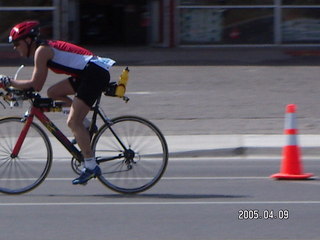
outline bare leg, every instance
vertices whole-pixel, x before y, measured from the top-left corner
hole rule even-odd
[[[66,107],[70,107],[72,104],[72,99],[67,96],[70,95],[74,95],[75,93],[68,79],[65,79],[51,86],[47,91],[47,96],[55,100],[60,100],[64,102]]]
[[[68,125],[71,129],[75,137],[84,157],[85,158],[89,158],[94,157],[93,152],[90,145],[90,136],[88,131],[83,124],[83,121],[86,116],[90,110],[90,107],[86,104],[80,99],[76,97],[75,97],[71,106],[70,113],[67,121]]]
[[[75,93],[68,79],[66,79],[52,86],[48,89],[47,96],[56,100],[60,100],[64,102],[66,107],[71,106],[69,115],[67,121],[67,123],[73,133],[78,144],[80,148],[85,161],[84,162],[85,167],[81,175],[77,178],[72,181],[73,184],[85,184],[92,178],[101,175],[101,170],[97,165],[95,157],[94,159],[94,154],[91,148],[89,131],[84,127],[83,121],[90,110],[90,107],[82,100],[76,97],[75,96],[73,100],[67,96],[75,94]]]
[[[73,184],[86,184],[91,178],[96,177],[101,175],[101,169],[97,165],[95,157],[94,159],[94,154],[91,148],[90,143],[90,137],[88,131],[83,124],[83,120],[91,108],[80,99],[75,97],[73,102],[71,106],[71,110],[68,119],[68,125],[72,130],[80,148],[84,157],[84,163],[85,167],[82,171],[82,174],[77,178],[72,181]]]

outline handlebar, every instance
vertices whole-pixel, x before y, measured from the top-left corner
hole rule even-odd
[[[3,99],[11,108],[16,107],[21,107],[23,101],[30,100],[33,106],[44,108],[56,108],[56,107],[60,108],[64,105],[63,104],[62,102],[56,102],[49,98],[42,98],[40,94],[33,89],[23,90],[17,89],[13,87],[9,87],[5,89],[3,90],[5,91],[0,91],[0,95]],[[125,96],[121,98],[121,99],[127,103],[129,100],[129,98]],[[0,101],[0,104],[5,108],[6,108],[4,104]],[[114,97],[114,95],[112,95],[104,94],[107,96]]]
[[[0,97],[2,97],[5,102],[12,108],[13,107],[19,107],[23,101],[27,100],[31,100],[32,101],[36,99],[40,99],[41,97],[41,95],[33,90],[33,89],[26,90],[22,90],[11,87],[9,87],[0,92]],[[1,105],[5,108],[5,106],[0,100]]]
[[[24,100],[30,99],[41,98],[41,95],[37,92],[32,89],[24,90],[18,89],[13,87],[9,87],[3,90],[6,92],[6,95],[11,94],[15,95],[16,96],[23,97]],[[0,96],[3,96],[5,94],[4,92],[0,92]]]

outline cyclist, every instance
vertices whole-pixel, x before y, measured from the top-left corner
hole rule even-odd
[[[17,80],[4,76],[0,76],[0,87],[4,88],[11,86],[20,89],[33,89],[38,92],[43,88],[49,69],[56,73],[66,74],[71,76],[50,87],[47,92],[48,97],[65,102],[65,106],[70,106],[70,112],[68,116],[67,123],[72,131],[84,157],[84,167],[81,175],[72,181],[73,184],[85,184],[92,178],[101,175],[101,171],[97,163],[90,145],[90,138],[88,130],[84,124],[84,120],[89,111],[96,100],[110,81],[109,69],[116,62],[111,59],[95,56],[92,52],[79,46],[64,41],[44,40],[39,39],[39,21],[25,21],[14,26],[11,31],[9,37],[9,42],[13,44],[15,50],[18,51],[21,57],[34,57],[34,69],[31,79],[21,79]],[[68,95],[76,95],[72,100]]]

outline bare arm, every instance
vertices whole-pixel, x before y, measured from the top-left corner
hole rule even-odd
[[[53,52],[51,48],[47,46],[39,46],[35,53],[34,60],[35,64],[32,76],[33,77],[29,80],[11,80],[11,85],[16,88],[21,89],[27,89],[32,88],[37,91],[41,90],[46,80],[48,72],[47,61],[53,58]]]

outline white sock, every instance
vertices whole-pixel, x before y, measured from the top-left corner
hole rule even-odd
[[[91,157],[93,158],[84,158],[84,167],[88,169],[93,170],[97,165],[95,157]]]

